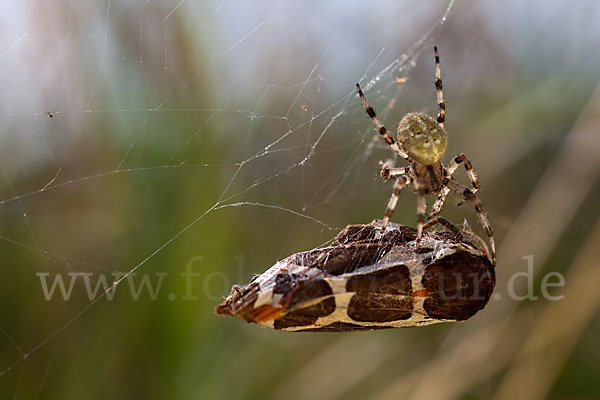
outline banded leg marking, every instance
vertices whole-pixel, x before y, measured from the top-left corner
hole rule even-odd
[[[446,179],[450,179],[456,171],[459,165],[463,164],[473,188],[471,193],[476,193],[480,187],[476,172],[473,168],[471,163],[464,153],[461,153],[451,160],[446,169]],[[450,190],[446,185],[447,181],[445,183],[436,200],[428,217],[431,218],[438,214],[441,210],[445,201],[446,197]],[[458,204],[461,205],[465,202],[465,198]]]
[[[473,242],[478,244],[480,251],[482,251],[483,255],[489,258],[489,249],[486,243],[478,236],[472,232],[468,230],[458,227],[448,220],[440,216],[437,216],[429,221],[425,224],[423,229],[425,230],[438,224],[443,226],[449,230],[454,234],[459,234],[465,237],[470,238]]]
[[[492,259],[492,263],[496,265],[496,258],[495,243],[492,229],[488,219],[487,214],[483,209],[483,205],[476,195],[468,188],[455,180],[451,178],[448,182],[448,187],[453,191],[462,196],[465,201],[472,201],[480,223],[483,227],[488,237],[490,244],[490,248]]]
[[[398,199],[401,191],[404,187],[410,183],[410,178],[404,175],[397,178],[394,184],[393,192],[388,202],[384,215],[383,222],[382,231],[383,233],[386,229],[387,224],[397,204]]]
[[[445,202],[447,195],[450,191],[448,187],[444,185],[438,196],[438,197],[432,207],[432,210],[428,217],[428,218],[432,218],[441,212],[441,210]]]
[[[356,83],[356,87],[360,98],[367,113],[371,119],[377,130],[387,144],[391,147],[394,152],[404,159],[409,159],[408,155],[399,147],[397,142],[391,137],[385,127],[378,118],[374,110],[368,103],[363,93],[359,83]]]
[[[410,168],[409,166],[403,167],[394,167],[394,162],[390,159],[384,163],[380,162],[381,169],[380,174],[381,178],[385,181],[389,179],[394,179],[406,174],[409,172]]]
[[[439,216],[437,216],[429,221],[423,226],[423,230],[425,230],[438,224],[448,229],[453,233],[457,234],[461,233],[461,229],[459,228],[451,222],[443,217]]]
[[[461,163],[464,165],[465,169],[473,188],[472,192],[475,193],[480,188],[480,184],[477,177],[476,173],[473,168],[471,162],[463,152],[452,159],[448,165],[447,170],[447,176],[450,177],[454,174],[456,170]]]
[[[441,70],[438,50],[437,47],[434,47],[435,61],[435,73],[436,79],[435,83],[437,95],[437,100],[439,112],[437,119],[437,121],[443,129],[444,128],[445,116],[445,102],[443,96],[443,86],[441,76]]]

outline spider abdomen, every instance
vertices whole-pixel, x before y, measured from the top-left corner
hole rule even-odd
[[[442,126],[430,116],[422,113],[410,113],[405,115],[399,124],[397,133],[398,137],[398,141],[405,152],[413,159],[420,164],[431,165],[439,161],[443,156],[446,150],[447,134]]]

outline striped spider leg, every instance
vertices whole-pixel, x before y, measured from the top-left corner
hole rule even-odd
[[[389,179],[395,179],[392,194],[388,201],[384,215],[382,232],[385,231],[388,222],[397,204],[401,190],[411,183],[410,170],[410,166],[402,167],[394,167],[393,160],[389,159],[385,163],[381,163],[381,170],[380,174],[382,179],[386,181]]]
[[[478,191],[480,187],[480,183],[469,159],[468,159],[463,152],[457,156],[453,158],[446,168],[446,177],[451,178],[460,164],[464,162],[464,167],[473,187],[472,192],[474,193]],[[441,210],[445,201],[446,197],[450,190],[447,186],[444,186],[432,208],[432,210],[428,217],[431,218],[438,214]],[[465,200],[464,199],[459,202],[459,206],[463,204]]]
[[[488,237],[490,244],[492,262],[495,266],[496,261],[495,242],[493,235],[493,231],[487,217],[487,213],[483,210],[483,206],[480,200],[475,194],[480,187],[476,174],[472,167],[471,163],[465,155],[461,153],[450,162],[445,172],[446,177],[443,182],[443,186],[436,201],[432,207],[431,212],[428,217],[429,219],[434,218],[432,221],[439,217],[434,217],[440,213],[448,193],[452,191],[463,197],[458,204],[458,207],[468,201],[472,201],[480,223],[483,227]],[[453,175],[460,163],[464,163],[465,168],[472,185],[473,189],[470,189],[454,179]]]
[[[493,265],[495,265],[495,259],[489,255],[490,253],[488,247],[484,241],[478,236],[469,230],[458,227],[448,220],[440,216],[436,216],[425,224],[423,228],[425,230],[436,225],[441,225],[447,229],[453,234],[457,236],[461,240],[465,238],[465,237],[470,239],[479,246],[479,250],[488,258]]]
[[[453,178],[449,178],[446,184],[447,187],[452,191],[463,197],[462,203],[468,201],[472,201],[479,221],[487,235],[490,243],[490,248],[493,265],[496,265],[496,259],[495,242],[492,228],[487,217],[487,213],[483,210],[483,206],[480,200],[471,190]]]
[[[438,50],[437,47],[434,47],[435,65],[435,75],[436,79],[435,83],[436,89],[438,110],[437,123],[444,129],[445,129],[444,125],[445,121],[445,103],[443,95],[443,86],[441,76],[441,69]]]
[[[376,114],[374,110],[368,103],[363,93],[359,83],[356,83],[358,94],[362,101],[365,110],[371,119],[377,130],[384,140],[397,155],[406,160],[409,160],[409,155],[402,150],[396,142],[389,134],[385,126],[381,123]]]

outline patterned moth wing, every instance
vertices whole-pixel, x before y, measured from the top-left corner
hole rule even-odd
[[[426,233],[416,249],[416,230],[398,224],[388,223],[385,232],[381,233],[382,221],[376,220],[367,225],[350,225],[340,232],[332,246],[294,254],[277,263],[261,275],[256,275],[247,287],[234,286],[232,293],[214,310],[217,314],[228,315],[269,328],[288,331],[350,331],[419,326],[443,322],[466,321],[486,305],[496,284],[494,267],[485,252],[464,239],[460,234],[445,232]]]

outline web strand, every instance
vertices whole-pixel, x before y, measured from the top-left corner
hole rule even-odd
[[[190,100],[181,104],[176,101],[192,92],[203,79],[202,73],[197,73],[183,82],[176,82],[167,96],[149,96],[151,101],[132,106],[116,104],[114,108],[105,107],[100,100],[100,88],[104,76],[110,74],[109,61],[113,47],[114,22],[117,5],[108,0],[105,8],[100,57],[92,75],[88,93],[77,108],[69,104],[69,87],[72,78],[63,73],[57,110],[53,113],[52,124],[63,119],[80,118],[117,120],[123,116],[142,115],[130,128],[131,136],[117,138],[124,143],[117,158],[110,161],[106,170],[74,177],[50,140],[44,142],[44,151],[53,163],[52,171],[36,189],[19,189],[9,177],[4,163],[0,163],[3,175],[8,183],[10,194],[1,193],[0,208],[13,206],[21,211],[31,243],[6,235],[0,236],[0,241],[60,265],[63,269],[75,272],[91,268],[104,271],[122,270],[58,254],[37,241],[35,227],[26,212],[28,201],[41,207],[50,196],[67,190],[78,191],[84,183],[100,185],[104,180],[170,171],[176,173],[192,170],[225,176],[218,191],[211,194],[212,204],[198,211],[194,217],[169,234],[134,265],[126,265],[125,272],[97,297],[82,306],[34,345],[27,347],[16,342],[0,324],[0,333],[20,355],[8,366],[0,366],[0,377],[22,364],[32,355],[60,336],[120,284],[210,215],[220,210],[224,212],[231,208],[256,208],[297,218],[330,234],[341,228],[327,216],[318,216],[319,207],[332,203],[368,156],[363,146],[372,137],[354,90],[353,81],[348,81],[333,99],[321,94],[334,85],[340,85],[323,66],[340,39],[343,27],[355,18],[359,1],[353,2],[335,27],[310,68],[289,85],[274,81],[261,86],[249,107],[231,106],[240,95],[231,89],[225,99],[201,99],[214,107],[202,108]],[[315,192],[302,194],[299,208],[263,201],[254,201],[251,196],[279,179],[291,176],[294,171],[301,171],[300,188],[309,187],[310,163],[327,160],[328,154],[351,148],[351,156],[340,166],[336,167]],[[405,53],[382,65],[390,54],[390,47],[382,46],[365,68],[361,79],[364,91],[390,87],[396,75],[407,75],[435,32],[446,20],[453,5],[452,0],[445,11]],[[229,132],[225,127],[226,142],[233,148],[246,144],[252,149],[238,160],[220,163],[187,162],[184,155],[195,143],[230,116],[241,119],[247,128],[246,132]],[[173,113],[186,116],[203,115],[168,154],[160,164],[146,165],[136,159],[136,150],[143,154],[145,140],[175,137],[172,132],[165,128],[154,137],[148,138],[156,117]],[[135,36],[133,53],[146,89],[150,93],[153,89],[146,76],[155,73],[149,65],[153,55],[146,50],[148,27],[143,17],[144,10],[152,4],[146,1],[137,11],[140,17],[133,29]],[[229,57],[242,51],[269,28],[268,20],[262,20],[236,39],[220,53]],[[186,10],[187,3],[183,0],[167,11],[163,20],[164,35],[158,35],[164,42],[163,67],[167,67],[168,48],[167,33],[171,35],[170,25],[178,23],[177,17]],[[195,32],[194,43],[207,32],[230,4],[224,0],[214,7]],[[13,111],[0,115],[2,121],[13,121],[46,118],[48,111],[40,109],[34,112]],[[27,31],[0,53],[0,58],[9,56],[30,39]],[[69,0],[66,19],[66,34],[69,42],[75,40],[72,23],[75,4]],[[286,102],[275,115],[262,110],[281,93],[288,96]],[[285,155],[285,161],[266,167],[258,163]],[[365,128],[358,136],[352,133],[354,126],[349,121],[359,121]],[[242,180],[242,175],[255,171],[259,171],[251,182]],[[263,126],[278,126],[274,133]],[[40,385],[40,392],[45,384],[47,371]],[[251,134],[256,129],[261,129],[260,136]],[[48,370],[54,361],[54,355],[48,363]],[[304,6],[299,0],[294,8]],[[344,131],[342,139],[337,134]]]

